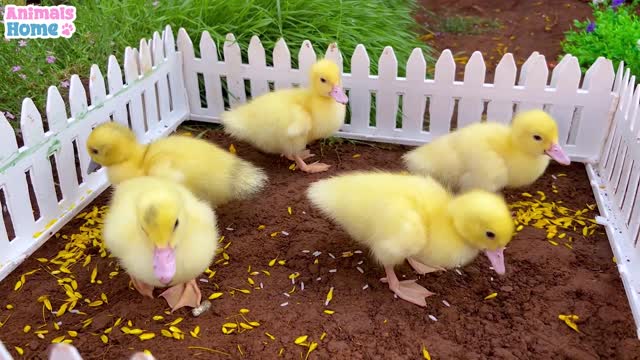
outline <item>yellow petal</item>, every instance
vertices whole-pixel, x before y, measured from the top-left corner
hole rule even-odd
[[[289,206],[287,210],[289,215],[292,215],[292,208],[290,207]]]
[[[26,325],[23,329],[24,334],[25,333],[27,333],[31,330],[31,326],[30,325]]]
[[[244,323],[245,322],[240,322],[240,327],[244,328],[245,329],[253,329],[253,327],[248,324]]]
[[[222,296],[224,294],[221,292],[216,292],[218,293],[214,293],[209,296],[209,300],[217,299],[218,298]]]
[[[183,321],[183,318],[182,317],[178,317],[178,318],[174,320],[174,321],[169,324],[169,325],[174,326],[172,325],[176,325]]]
[[[245,308],[243,308],[238,311],[242,314],[246,314],[250,312],[250,310]]]
[[[431,360],[431,357],[428,351],[424,345],[422,347],[422,355],[424,359]]]
[[[306,342],[308,338],[308,336],[306,335],[302,335],[304,336],[297,337],[294,341],[295,344],[300,345]]]
[[[101,295],[101,299],[105,302],[103,303],[108,303],[107,297],[105,293],[102,293]]]
[[[171,332],[165,329],[162,329],[161,332],[162,335],[166,337],[172,338],[173,336]]]
[[[52,344],[53,342],[53,344],[62,342],[64,340],[65,336],[63,336],[65,335],[61,336],[54,338],[51,342]]]
[[[153,320],[157,321],[165,319],[164,318],[164,317],[159,315],[155,315],[154,317],[153,315]],[[212,297],[208,298],[211,299],[211,298]]]
[[[227,328],[237,328],[238,325],[236,323],[232,323],[228,322],[230,323],[224,323],[222,326],[222,327]]]
[[[496,297],[497,297],[498,294],[495,292],[493,293],[492,293],[488,295],[484,298],[485,300],[492,299]]]
[[[15,349],[18,354],[22,356],[24,354],[24,350],[20,347],[16,346],[14,346]]]
[[[72,337],[77,337],[78,334],[77,331],[73,331],[71,330],[66,333],[70,334],[68,335]]]
[[[275,336],[274,336],[267,332],[265,332],[265,335],[271,339],[271,340],[275,340],[276,339]]]
[[[330,315],[335,313],[335,311],[331,310],[327,310],[329,309],[323,311],[323,312]]]
[[[100,336],[101,341],[106,344],[107,342],[108,344],[108,338],[107,336],[103,334],[103,335]]]
[[[140,340],[147,340],[151,339],[155,337],[155,333],[145,333],[140,335],[139,336]]]
[[[333,288],[332,286],[326,296],[325,306],[328,306],[329,302],[332,300],[333,296]]]

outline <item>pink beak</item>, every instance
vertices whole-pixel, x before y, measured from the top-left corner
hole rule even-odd
[[[154,248],[154,257],[153,261],[154,273],[157,279],[162,283],[168,285],[172,280],[176,272],[176,267],[175,250],[170,247],[164,248]]]
[[[348,102],[348,98],[341,87],[336,85],[333,88],[329,94],[329,95],[339,103],[343,104],[347,104]]]
[[[555,143],[550,147],[550,148],[545,151],[546,154],[559,163],[563,165],[569,165],[571,162],[570,158],[567,155],[559,144]]]
[[[496,273],[503,276],[506,272],[504,260],[504,248],[500,248],[492,251],[488,250],[485,250],[485,254],[489,260]]]

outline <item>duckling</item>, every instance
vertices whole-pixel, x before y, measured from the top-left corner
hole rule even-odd
[[[310,86],[306,88],[297,88],[283,89],[263,94],[236,108],[223,113],[221,119],[226,133],[237,139],[248,143],[265,153],[278,154],[296,162],[299,169],[308,173],[313,173],[327,171],[331,165],[317,162],[308,165],[305,160],[315,155],[306,149],[307,144],[319,139],[326,138],[337,132],[344,122],[348,98],[342,89],[340,72],[336,63],[324,58],[313,65],[310,72]]]
[[[115,188],[104,223],[103,235],[105,246],[119,261],[130,276],[134,286],[143,296],[153,298],[153,288],[158,287],[170,287],[159,296],[164,297],[173,311],[184,306],[197,307],[201,305],[201,293],[195,279],[200,274],[210,265],[214,257],[218,242],[218,233],[215,213],[207,203],[199,199],[183,185],[168,179],[150,176],[133,177],[120,183]]]
[[[92,160],[87,171],[92,172],[101,166],[105,166],[111,183],[116,185],[127,179],[147,175],[161,176],[184,184],[200,198],[211,202],[215,207],[233,200],[245,199],[260,191],[266,184],[268,178],[264,171],[245,160],[205,140],[182,135],[174,135],[156,140],[148,144],[140,144],[131,130],[125,126],[115,122],[106,122],[96,127],[90,134],[87,141],[87,150]]]
[[[571,161],[558,142],[558,129],[555,120],[543,110],[531,110],[516,114],[510,126],[494,122],[475,123],[438,138],[407,153],[402,157],[404,164],[411,173],[432,176],[454,191],[464,191],[476,188],[494,192],[506,188],[516,188],[531,185],[545,172],[551,158],[563,165],[569,165]]]
[[[505,275],[504,250],[515,232],[510,212],[505,201],[500,195],[475,189],[455,197],[433,178],[415,175],[384,172],[355,172],[317,181],[309,186],[307,196],[313,205],[322,213],[341,226],[353,239],[369,248],[374,259],[385,268],[386,277],[381,280],[388,283],[389,289],[402,299],[420,306],[426,306],[425,298],[434,294],[412,280],[399,281],[393,268],[406,259],[416,272],[422,274],[466,265],[475,259],[481,250],[486,255],[497,274]]]

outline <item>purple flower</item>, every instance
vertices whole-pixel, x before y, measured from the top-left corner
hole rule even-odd
[[[55,62],[56,60],[57,59],[53,56],[47,56],[46,60],[47,62],[47,63],[51,64]]]
[[[4,113],[7,119],[13,119],[11,120],[15,119],[15,116],[11,113],[8,111],[7,111]]]
[[[20,40],[18,44],[21,47],[26,47],[27,45],[27,41],[23,40]]]
[[[24,74],[19,74],[19,77],[23,79],[24,80],[26,80],[27,76]]]
[[[66,81],[62,81],[60,84],[61,87],[65,88],[69,88],[70,84],[69,81],[65,80]]]
[[[17,72],[21,70],[21,66],[15,65],[17,66],[12,67],[12,72]]]
[[[595,29],[596,28],[596,24],[594,22],[590,22],[586,28],[586,32],[588,33],[592,33]]]
[[[615,9],[616,8],[624,4],[625,2],[625,0],[613,0],[611,6],[611,8]]]

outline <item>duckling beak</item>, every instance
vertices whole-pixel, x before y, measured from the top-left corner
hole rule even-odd
[[[555,143],[550,147],[550,148],[545,151],[546,154],[559,163],[563,165],[569,165],[571,162],[570,158],[567,155],[559,144]]]
[[[157,279],[163,284],[168,285],[172,280],[176,272],[176,265],[175,250],[168,246],[169,247],[159,248],[157,246],[154,250],[154,254],[153,263],[154,273]]]
[[[504,260],[504,248],[500,248],[496,250],[485,250],[485,254],[489,260],[496,273],[503,276],[506,272]]]
[[[101,166],[92,160],[91,160],[89,165],[87,169],[87,173],[90,174],[96,171],[101,168]]]
[[[341,87],[336,85],[337,86],[334,86],[329,94],[331,97],[339,103],[343,104],[347,104],[348,102],[348,98]]]

